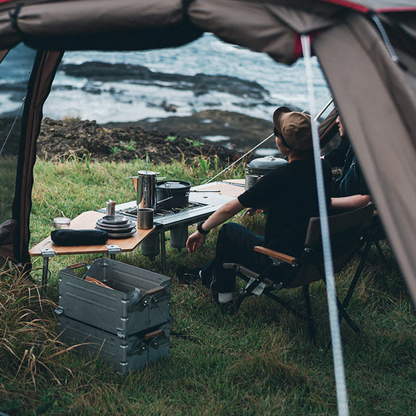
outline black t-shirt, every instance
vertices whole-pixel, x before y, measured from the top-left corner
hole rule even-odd
[[[313,160],[297,160],[271,171],[264,176],[252,187],[238,197],[239,202],[246,207],[268,209],[268,214],[265,232],[265,247],[297,257],[301,254],[303,248],[310,217],[319,216],[318,202],[314,164]],[[329,207],[331,195],[331,169],[328,162],[322,161],[327,202]]]

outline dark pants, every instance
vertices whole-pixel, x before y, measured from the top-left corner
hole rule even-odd
[[[234,292],[235,287],[236,277],[234,269],[223,269],[223,263],[236,263],[258,273],[262,272],[266,267],[270,266],[272,262],[269,257],[254,251],[254,246],[263,245],[264,237],[257,236],[241,225],[234,223],[227,223],[222,226],[220,230],[216,246],[215,258],[204,266],[202,273],[202,281],[206,286],[210,286],[210,282],[213,282],[212,289],[220,293]]]

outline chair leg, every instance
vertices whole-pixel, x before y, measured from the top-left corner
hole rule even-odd
[[[378,240],[374,240],[374,243],[378,251],[381,258],[385,265],[387,265],[387,259],[382,249]]]
[[[312,308],[310,299],[309,290],[309,285],[305,285],[304,287],[303,285],[303,292],[305,300],[306,309],[307,315],[308,330],[309,330],[310,337],[314,345],[316,344],[315,328],[313,316],[312,312]]]
[[[350,317],[347,312],[345,308],[338,298],[336,298],[337,300],[337,304],[339,312],[339,321],[341,324],[342,319],[346,319],[345,320],[350,327],[358,334],[361,332],[359,328]]]
[[[243,301],[247,298],[253,295],[252,291],[261,283],[262,283],[260,279],[257,278],[250,284],[246,288],[241,290],[239,295],[236,300],[234,306],[234,313],[236,313],[239,309]],[[248,283],[250,279],[242,273],[236,269],[235,269],[237,277],[238,276]]]
[[[315,329],[309,292],[309,285],[305,285],[303,289],[306,307],[306,315],[298,311],[282,299],[271,292],[281,289],[274,287],[265,287],[262,293],[264,295],[275,301],[284,307],[295,316],[299,319],[307,322],[310,338],[315,346],[316,342]],[[261,278],[257,278],[246,288],[241,291],[235,302],[234,308],[234,312],[237,312],[244,300],[248,297],[253,295],[252,291],[262,282]],[[247,282],[251,280],[237,269],[235,274]]]
[[[365,263],[368,256],[369,251],[373,242],[371,234],[370,234],[367,241],[359,264],[357,268],[356,272],[348,290],[347,294],[342,303],[343,310],[344,309],[348,306],[348,305],[356,286],[358,282],[358,280],[364,268]]]

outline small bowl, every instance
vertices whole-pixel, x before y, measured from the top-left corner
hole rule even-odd
[[[70,227],[71,219],[64,217],[56,217],[58,218],[54,218],[53,222],[55,230],[56,229],[67,229]]]

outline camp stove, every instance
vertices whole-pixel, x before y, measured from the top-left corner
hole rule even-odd
[[[188,235],[188,225],[195,222],[194,217],[196,215],[200,215],[206,210],[198,210],[198,208],[202,208],[208,205],[196,202],[191,202],[188,206],[179,208],[175,207],[167,209],[158,208],[154,213],[154,224],[158,230],[158,228],[162,228],[163,232],[169,230],[170,232],[170,245],[179,251],[186,246],[186,243]],[[144,240],[141,244],[141,251],[143,255],[153,258],[159,254],[159,246],[164,243],[160,241],[160,234],[153,234]],[[137,218],[137,206],[133,208],[129,208],[120,211],[120,214],[134,218]]]
[[[154,222],[156,226],[161,222],[165,223],[172,216],[178,216],[178,214],[182,214],[188,211],[193,210],[196,208],[207,206],[207,204],[200,203],[196,202],[191,202],[188,206],[179,208],[175,207],[168,209],[158,208],[154,213]],[[137,203],[133,208],[129,208],[118,210],[117,214],[123,215],[134,218],[137,218]],[[175,221],[178,218],[174,218]]]
[[[188,226],[199,222],[205,220],[220,207],[234,198],[229,196],[223,195],[219,192],[213,192],[212,189],[204,191],[204,185],[191,189],[188,206],[178,208],[176,207],[168,209],[158,208],[154,214],[154,224],[157,229],[140,244],[142,254],[153,259],[158,255],[161,254],[164,266],[166,262],[166,246],[165,232],[170,231],[170,245],[174,248],[180,250],[185,247],[188,236]],[[131,201],[129,202],[120,204],[115,207],[117,215],[123,215],[128,217],[135,221],[137,220],[137,201]],[[98,212],[106,212],[104,208]]]

